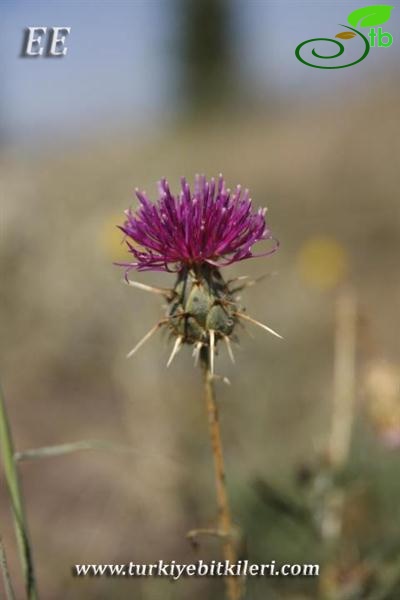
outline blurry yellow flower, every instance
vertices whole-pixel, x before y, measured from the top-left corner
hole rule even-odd
[[[111,262],[118,262],[126,259],[127,249],[124,240],[124,234],[117,226],[121,221],[121,214],[119,213],[107,217],[100,227],[99,230],[99,244],[101,248],[109,257]]]
[[[329,289],[334,287],[340,283],[346,275],[348,268],[348,256],[343,246],[333,238],[326,236],[318,236],[308,239],[301,247],[298,254],[297,266],[300,276],[309,284],[323,290]]]

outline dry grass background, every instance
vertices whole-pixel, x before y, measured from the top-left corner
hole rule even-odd
[[[18,450],[84,439],[105,439],[132,446],[132,452],[88,451],[21,465],[40,589],[44,600],[114,598],[156,599],[221,597],[221,582],[190,579],[174,584],[166,580],[128,581],[104,578],[72,579],[69,566],[75,563],[150,562],[161,558],[186,562],[197,558],[184,538],[187,529],[212,523],[215,507],[210,453],[198,373],[192,367],[188,350],[183,351],[170,369],[165,369],[168,350],[162,337],[154,340],[129,362],[124,355],[161,315],[160,299],[122,285],[122,272],[111,263],[122,256],[114,226],[132,200],[135,185],[155,194],[157,180],[165,174],[174,189],[181,174],[191,179],[197,171],[212,176],[222,171],[230,186],[238,183],[250,187],[255,205],[269,206],[269,222],[282,247],[275,256],[229,267],[228,275],[278,273],[244,294],[248,312],[284,334],[284,343],[253,329],[254,340],[242,333],[235,368],[221,350],[217,370],[231,378],[232,387],[218,386],[228,474],[236,519],[249,527],[250,536],[262,536],[265,560],[287,556],[287,546],[301,544],[294,533],[282,549],[276,533],[268,546],[273,519],[257,517],[252,498],[252,482],[258,477],[289,490],[296,465],[311,460],[325,447],[329,431],[332,393],[334,308],[338,287],[326,290],[308,284],[298,267],[303,244],[319,235],[332,237],[345,254],[348,274],[339,284],[350,283],[357,292],[364,331],[359,350],[357,397],[362,407],[362,372],[367,360],[384,359],[399,363],[398,308],[400,304],[400,286],[397,270],[400,247],[399,170],[400,142],[400,89],[385,79],[379,87],[361,87],[303,105],[282,107],[276,113],[230,114],[206,122],[175,125],[152,135],[103,132],[72,147],[24,158],[3,153],[1,168],[4,203],[2,221],[2,379]],[[19,574],[6,494],[2,484],[0,517],[13,575]],[[316,588],[300,582],[286,583],[269,597],[317,598]],[[381,453],[391,465],[393,479],[399,461],[395,452],[381,451],[372,440],[358,453]],[[140,281],[171,283],[171,275],[139,274]],[[198,556],[212,556],[218,550],[208,541]],[[398,508],[390,517],[392,531],[400,526]],[[266,597],[258,581],[252,588],[253,598]],[[384,481],[379,483],[376,494],[391,494]]]

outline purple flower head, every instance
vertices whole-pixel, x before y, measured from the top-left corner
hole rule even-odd
[[[129,263],[118,263],[128,269],[170,271],[179,271],[184,267],[190,267],[207,263],[214,266],[225,266],[249,258],[268,255],[274,252],[278,246],[277,240],[272,248],[260,254],[253,254],[251,246],[262,240],[274,240],[265,220],[266,208],[253,212],[248,190],[243,191],[239,185],[233,192],[225,187],[225,182],[221,174],[216,182],[213,177],[209,182],[204,176],[196,176],[193,193],[183,177],[181,181],[181,192],[176,196],[172,195],[167,181],[163,178],[159,183],[159,198],[157,202],[150,202],[145,193],[135,190],[141,206],[134,212],[130,208],[126,212],[126,221],[120,228],[125,234],[129,251],[134,257],[134,261]]]

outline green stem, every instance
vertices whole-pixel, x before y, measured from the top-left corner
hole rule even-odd
[[[14,450],[12,436],[5,405],[3,393],[0,386],[0,449],[3,460],[5,476],[10,495],[14,522],[19,552],[20,560],[25,582],[26,596],[28,600],[38,600],[38,596],[34,574],[33,560],[26,519],[20,480],[14,455]]]
[[[15,595],[13,589],[9,572],[8,567],[6,555],[3,543],[0,537],[0,566],[3,576],[4,587],[7,600],[15,600]]]

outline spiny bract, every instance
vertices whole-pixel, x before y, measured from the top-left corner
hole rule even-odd
[[[216,342],[219,337],[231,335],[235,325],[237,308],[232,293],[217,269],[212,267],[204,267],[200,269],[184,269],[179,275],[173,291],[174,293],[169,305],[168,315],[170,319],[169,326],[176,336],[182,336],[182,342],[192,344],[198,342],[207,343],[210,329],[217,334]]]

